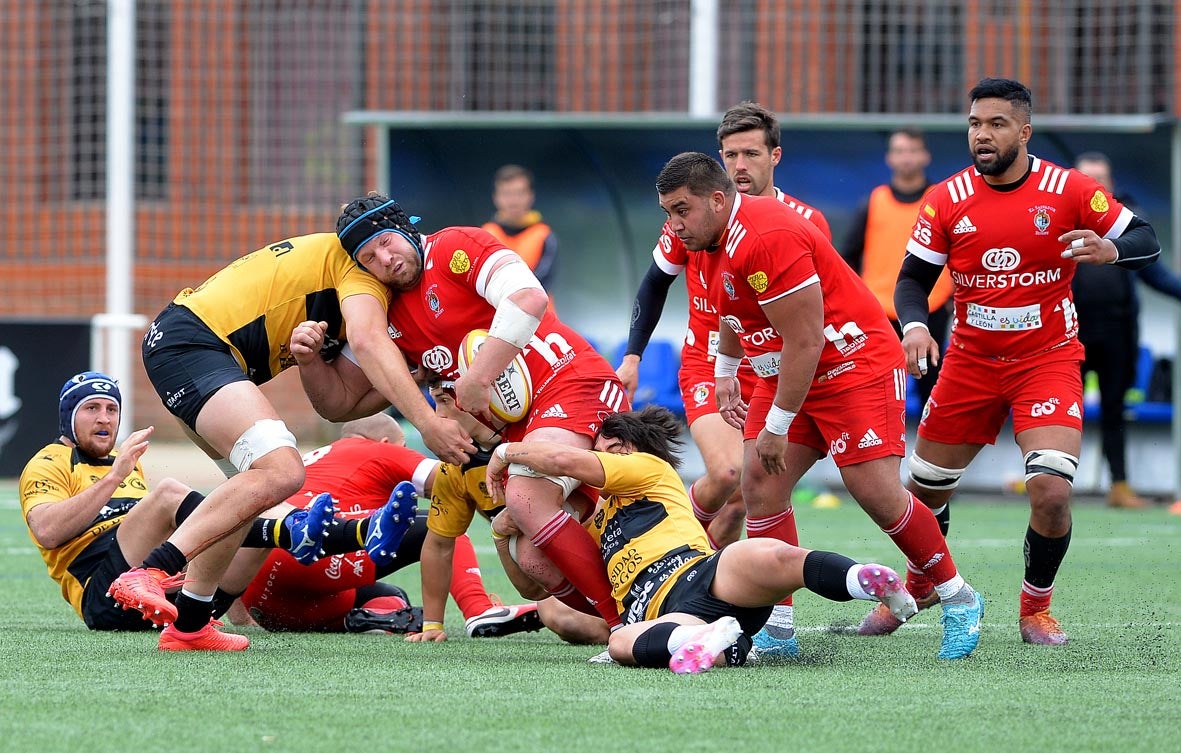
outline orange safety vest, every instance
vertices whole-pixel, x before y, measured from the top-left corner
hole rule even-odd
[[[531,225],[514,235],[508,235],[498,223],[491,221],[483,224],[483,229],[493,235],[496,239],[515,252],[524,260],[531,270],[535,269],[541,258],[545,241],[551,232],[550,226],[542,222]]]
[[[912,203],[898,202],[889,185],[880,185],[871,192],[868,205],[861,276],[866,284],[878,299],[890,320],[898,320],[892,297],[909,238],[915,224],[922,198]],[[952,283],[948,271],[945,267],[929,297],[929,310],[933,312],[943,306],[952,295]],[[933,184],[924,195],[934,188]]]

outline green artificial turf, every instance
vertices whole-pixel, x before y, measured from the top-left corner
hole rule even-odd
[[[922,613],[890,638],[861,638],[849,633],[871,605],[859,602],[834,604],[802,591],[795,599],[803,656],[800,661],[685,676],[585,663],[598,649],[563,645],[549,632],[471,641],[455,629],[445,645],[408,644],[386,636],[269,634],[252,628],[250,651],[231,655],[160,654],[153,635],[88,633],[48,578],[21,520],[10,484],[0,495],[0,751],[423,751],[726,751],[942,751],[1162,751],[1177,746],[1181,639],[1181,589],[1178,585],[1181,520],[1162,511],[1114,511],[1094,505],[1076,505],[1073,545],[1058,580],[1054,609],[1072,639],[1065,648],[1023,646],[1016,627],[1026,508],[1015,500],[953,504],[951,547],[962,572],[989,600],[979,649],[965,662],[938,661],[939,608]],[[834,510],[799,507],[797,514],[803,544],[901,567],[894,546],[849,502]],[[485,531],[474,534],[489,589],[511,601],[512,589],[498,569]],[[416,565],[391,578],[417,595]],[[463,621],[452,604],[447,623],[457,629]]]

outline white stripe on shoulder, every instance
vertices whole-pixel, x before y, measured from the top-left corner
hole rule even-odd
[[[1133,218],[1134,214],[1126,205],[1122,209],[1114,224],[1104,236],[1106,239],[1115,239],[1124,233]]]
[[[507,248],[501,248],[488,256],[485,260],[476,279],[476,292],[482,297],[486,297],[486,288],[491,272],[500,261],[507,256],[520,258],[515,252]]]
[[[942,266],[947,264],[948,255],[936,252],[922,245],[912,238],[907,242],[906,252],[915,256],[920,259],[929,263]]]
[[[684,270],[684,265],[673,264],[662,254],[659,245],[653,250],[653,260],[657,267],[663,272],[671,276],[677,276]]]
[[[821,283],[818,274],[813,275],[790,289],[772,297],[758,300],[759,305],[765,305],[812,285]]]
[[[420,496],[427,496],[425,488],[425,484],[431,472],[441,464],[438,460],[424,458],[418,465],[412,475],[412,481],[415,487],[416,493]]]

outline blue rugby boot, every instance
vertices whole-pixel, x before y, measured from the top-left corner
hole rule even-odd
[[[291,543],[287,550],[301,565],[309,565],[316,561],[322,554],[323,541],[336,513],[335,502],[329,493],[321,493],[315,497],[305,509],[293,512],[283,520],[290,534]]]
[[[959,659],[968,657],[976,647],[979,641],[981,622],[984,614],[985,602],[983,597],[966,584],[956,596],[943,603],[943,615],[941,619],[943,630],[942,646],[937,658],[944,659]],[[965,596],[963,588],[969,592]]]
[[[775,605],[767,623],[751,639],[760,659],[797,659],[800,655],[800,646],[795,634],[793,608],[785,605]]]
[[[396,558],[396,551],[409,527],[413,524],[417,513],[417,497],[413,482],[403,481],[396,485],[386,504],[371,517],[368,532],[365,539],[365,549],[374,563],[380,567],[390,564]]]

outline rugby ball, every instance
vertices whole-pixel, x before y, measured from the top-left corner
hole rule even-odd
[[[531,405],[532,381],[522,354],[518,353],[503,372],[492,382],[490,398],[490,412],[497,418],[508,423],[514,423],[525,418]],[[466,375],[479,350],[488,336],[487,329],[474,329],[464,337],[459,346],[457,367],[461,375]]]

